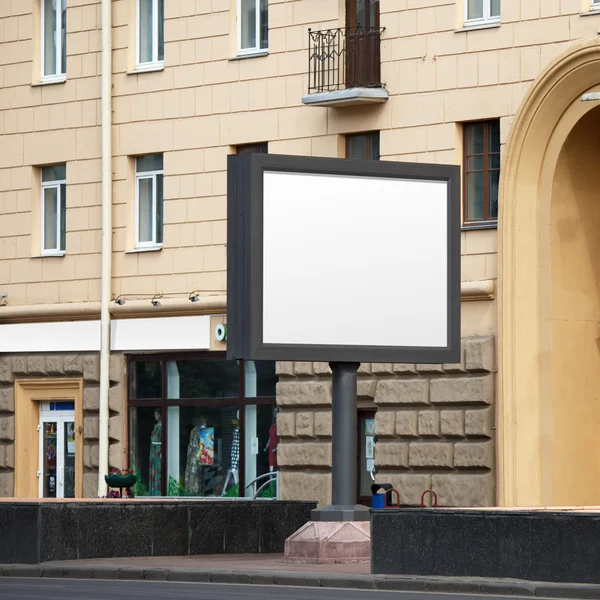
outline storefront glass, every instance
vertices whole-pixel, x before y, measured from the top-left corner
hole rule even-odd
[[[130,359],[129,367],[130,441],[130,467],[138,473],[138,483],[133,491],[137,495],[232,497],[243,496],[252,497],[264,483],[260,497],[274,497],[277,491],[274,475],[252,483],[259,476],[276,471],[276,425],[275,392],[277,380],[274,362],[239,362],[216,358],[212,354],[205,359],[193,356],[174,359],[167,357],[138,357]]]

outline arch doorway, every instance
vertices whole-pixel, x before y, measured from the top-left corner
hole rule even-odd
[[[552,63],[537,79],[516,116],[505,151],[500,194],[501,211],[499,341],[500,356],[498,413],[499,504],[507,506],[600,506],[600,304],[600,102],[581,102],[583,93],[600,90],[600,54],[597,39],[576,46]]]

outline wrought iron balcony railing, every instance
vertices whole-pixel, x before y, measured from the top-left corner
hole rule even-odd
[[[380,50],[381,38],[384,28],[359,27],[315,31],[309,30],[309,76],[308,93],[332,92],[352,88],[381,88],[381,55]]]

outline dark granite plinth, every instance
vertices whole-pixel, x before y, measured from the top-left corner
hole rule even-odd
[[[115,500],[102,502],[92,501],[48,502],[22,501],[0,502],[0,564],[20,563],[32,564],[49,561],[94,558],[212,554],[262,553],[283,552],[285,539],[310,519],[311,510],[316,507],[313,502],[222,500],[125,501]]]
[[[600,583],[600,556],[596,550],[600,536],[600,512],[517,511],[386,509],[371,512],[371,565],[373,574],[396,574],[420,576],[476,577],[505,578],[566,583]]]

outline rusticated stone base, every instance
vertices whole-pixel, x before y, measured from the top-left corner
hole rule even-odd
[[[356,563],[369,562],[371,541],[370,532],[370,522],[318,522],[312,521],[307,523],[285,541],[285,561],[291,563],[331,564],[336,563]]]
[[[402,506],[420,507],[423,491],[432,489],[436,494],[439,507],[490,506],[495,503],[495,341],[493,337],[471,337],[462,339],[461,360],[455,364],[432,364],[362,363],[358,371],[358,391],[359,410],[375,413],[375,435],[377,439],[374,455],[378,483],[389,483],[399,492]],[[281,499],[315,500],[323,507],[331,502],[331,402],[331,370],[325,362],[278,362],[277,369],[279,380],[277,391],[279,444],[277,449]]]

